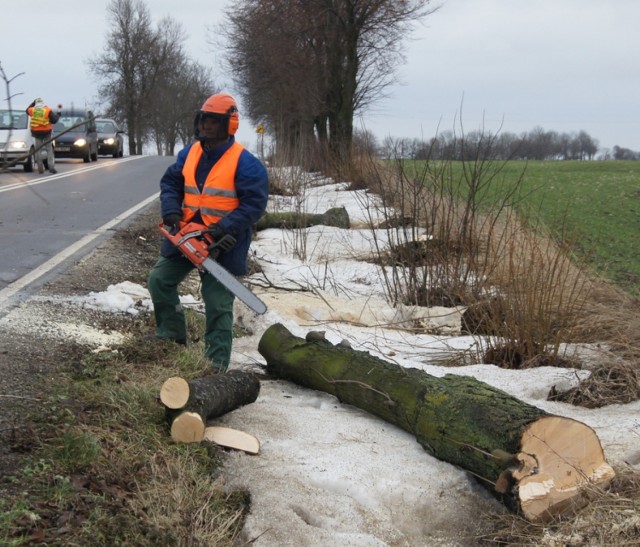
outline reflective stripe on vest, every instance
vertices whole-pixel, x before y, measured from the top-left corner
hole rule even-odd
[[[210,225],[218,221],[239,206],[239,202],[235,189],[235,175],[239,159],[244,147],[236,142],[223,154],[210,171],[204,184],[202,193],[198,189],[195,176],[197,167],[203,152],[200,141],[191,146],[182,170],[185,181],[185,190],[183,206],[183,219],[187,223],[195,214],[199,210],[205,224]]]
[[[31,117],[30,124],[30,129],[37,132],[48,132],[52,131],[53,127],[49,119],[49,114],[52,110],[46,106],[44,107],[33,107],[29,108],[28,113]]]

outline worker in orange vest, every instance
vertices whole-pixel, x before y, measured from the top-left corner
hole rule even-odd
[[[267,170],[260,160],[234,139],[239,125],[239,114],[236,101],[227,93],[218,93],[208,98],[197,113],[194,122],[196,140],[178,153],[176,162],[167,169],[160,182],[160,205],[164,225],[177,229],[181,221],[205,224],[210,229],[213,240],[230,242],[216,259],[224,267],[235,276],[245,275],[248,270],[248,253],[254,225],[261,217],[267,206],[269,187]],[[160,258],[148,275],[148,288],[153,302],[156,325],[155,335],[146,338],[168,339],[185,346],[188,341],[185,317],[179,299],[178,286],[195,267],[166,237],[162,244]],[[205,354],[211,363],[214,372],[224,372],[229,367],[232,347],[233,309],[234,295],[212,275],[200,272],[201,292],[205,306]]]
[[[26,111],[30,118],[30,125],[31,133],[35,140],[36,146],[35,158],[37,163],[39,173],[44,173],[44,163],[41,152],[42,149],[46,150],[47,156],[47,162],[50,173],[56,174],[53,141],[51,137],[53,129],[53,125],[57,122],[60,116],[60,112],[54,112],[50,107],[45,104],[41,98],[37,98],[27,107]]]

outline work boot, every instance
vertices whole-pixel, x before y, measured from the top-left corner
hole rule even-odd
[[[146,342],[170,341],[175,343],[186,347],[187,343],[186,339],[179,339],[163,338],[158,336],[154,334],[146,335],[142,336],[142,342]]]

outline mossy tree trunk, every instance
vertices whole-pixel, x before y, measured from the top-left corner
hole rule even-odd
[[[417,369],[404,368],[341,344],[335,345],[309,332],[306,339],[293,336],[283,325],[275,324],[265,331],[259,343],[259,351],[266,360],[270,374],[335,396],[342,402],[356,406],[415,435],[418,442],[435,457],[470,471],[510,506],[517,505],[531,521],[542,521],[567,511],[579,499],[582,488],[588,484],[607,484],[614,472],[606,462],[599,441],[591,428],[575,420],[551,415],[471,377],[452,375],[436,377]]]
[[[323,225],[337,227],[346,229],[350,229],[350,221],[346,208],[340,207],[330,209],[321,214],[317,214],[297,212],[281,212],[265,213],[256,224],[256,228],[258,231],[270,228],[287,229],[294,229],[305,228],[318,225]]]

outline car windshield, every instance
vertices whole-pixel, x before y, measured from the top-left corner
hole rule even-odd
[[[77,130],[80,131],[84,131],[84,126],[79,124],[83,122],[88,121],[84,118],[79,116],[62,116],[54,126],[54,131],[58,132],[66,130],[74,126],[78,125]]]
[[[97,132],[100,133],[117,133],[117,128],[114,122],[110,121],[106,121],[96,120]]]
[[[25,111],[11,110],[6,109],[4,110],[0,110],[0,129],[26,129],[28,126],[28,117]]]

